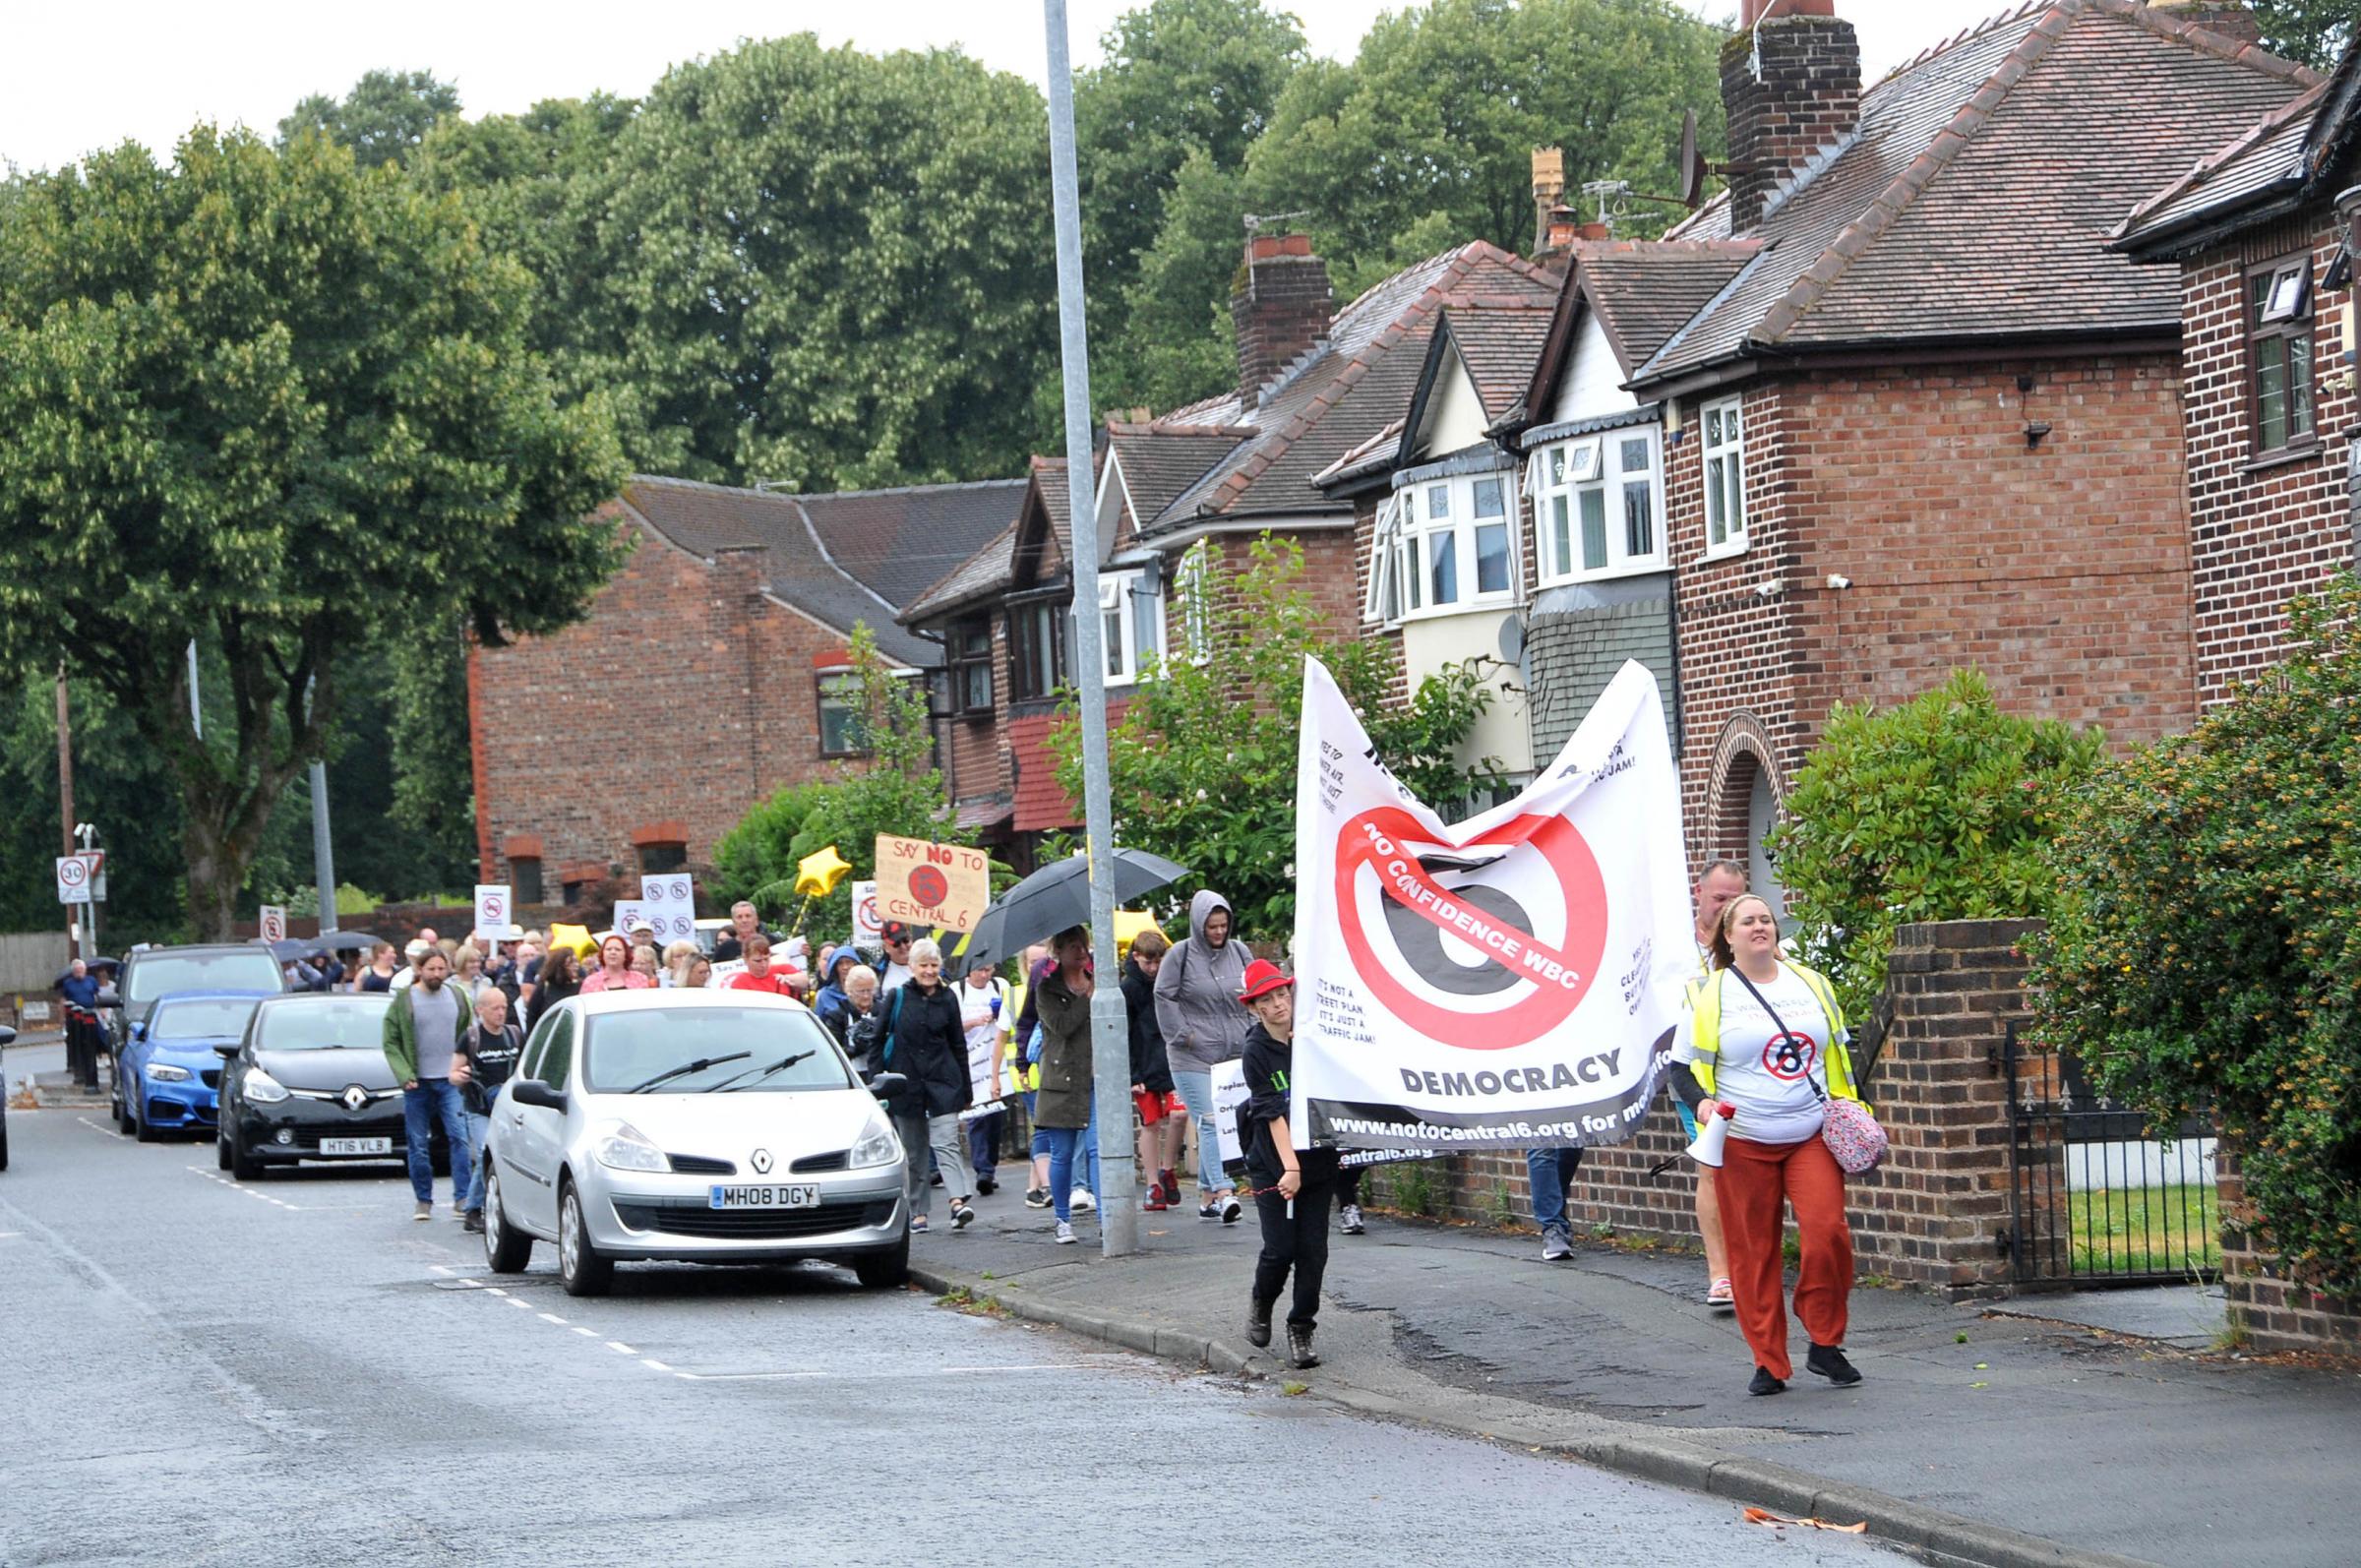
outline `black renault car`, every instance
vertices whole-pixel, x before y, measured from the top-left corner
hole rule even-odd
[[[259,1179],[268,1166],[313,1162],[400,1161],[406,1158],[402,1092],[387,1062],[382,1046],[384,1020],[393,995],[299,993],[268,997],[257,1007],[241,1041],[216,1048],[224,1058],[217,1125],[218,1165],[241,1180]],[[448,1154],[439,1137],[433,1151],[437,1174],[448,1172]]]

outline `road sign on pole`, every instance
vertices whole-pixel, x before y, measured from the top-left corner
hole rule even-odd
[[[88,851],[56,858],[55,871],[57,896],[60,903],[70,905],[104,900],[103,851]]]
[[[261,905],[260,910],[260,935],[265,942],[275,942],[286,939],[286,928],[287,912],[284,906]]]

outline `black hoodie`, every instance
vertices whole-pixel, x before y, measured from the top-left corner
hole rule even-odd
[[[1154,1093],[1170,1094],[1176,1091],[1154,999],[1154,982],[1139,966],[1135,959],[1126,958],[1121,973],[1120,987],[1127,1009],[1131,1081]]]

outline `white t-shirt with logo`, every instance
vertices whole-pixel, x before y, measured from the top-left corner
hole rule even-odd
[[[1824,1055],[1829,1020],[1814,993],[1792,969],[1783,964],[1774,983],[1759,988],[1789,1032],[1785,1036],[1735,972],[1726,972],[1715,983],[1721,987],[1720,1055],[1716,1061],[1714,1097],[1736,1108],[1730,1134],[1758,1143],[1779,1145],[1798,1143],[1820,1133],[1826,1112],[1812,1079],[1825,1083]],[[1693,1013],[1683,1013],[1673,1046],[1673,1060],[1693,1066],[1697,1059],[1693,1035]]]

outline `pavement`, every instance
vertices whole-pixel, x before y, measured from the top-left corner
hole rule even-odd
[[[1153,1358],[1023,1320],[946,1309],[921,1291],[864,1292],[842,1270],[625,1267],[607,1298],[566,1297],[543,1247],[524,1276],[493,1278],[446,1209],[415,1225],[406,1181],[387,1167],[353,1167],[235,1183],[202,1141],[137,1145],[87,1110],[8,1113],[13,1157],[0,1195],[0,1564],[916,1564],[949,1561],[1331,1564],[1354,1557],[1471,1567],[1565,1561],[1637,1568],[1668,1557],[1752,1568],[1897,1564],[1905,1560],[1874,1540],[1747,1524],[1730,1501],[1410,1421],[1373,1419],[1314,1395]]]
[[[2361,1427],[2361,1375],[2250,1360],[2217,1351],[2219,1297],[2199,1286],[2122,1295],[2101,1292],[1966,1306],[1901,1289],[1856,1288],[1847,1344],[1864,1384],[1839,1391],[1800,1370],[1783,1397],[1747,1397],[1751,1361],[1733,1320],[1702,1305],[1703,1265],[1692,1257],[1582,1243],[1571,1263],[1544,1264],[1536,1236],[1371,1218],[1366,1236],[1333,1236],[1316,1371],[1291,1372],[1244,1341],[1246,1287],[1259,1241],[1252,1214],[1228,1229],[1180,1209],[1142,1216],[1143,1251],[1122,1260],[1100,1257],[1096,1225],[1082,1224],[1083,1245],[1055,1246],[1049,1218],[1002,1185],[968,1231],[926,1236],[914,1254],[931,1284],[995,1298],[1012,1312],[1177,1360],[1299,1383],[1347,1407],[1497,1437],[1787,1513],[1868,1523],[1873,1536],[1936,1559],[1999,1565],[2147,1562],[2189,1568],[2343,1568],[2361,1559],[2343,1518]]]

